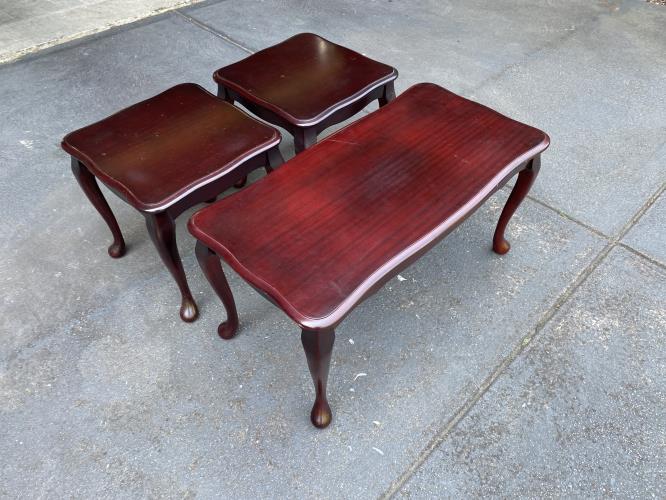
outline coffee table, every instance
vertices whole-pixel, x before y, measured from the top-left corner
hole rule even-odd
[[[85,194],[109,226],[114,240],[108,250],[110,257],[119,258],[125,254],[125,242],[117,222],[95,179],[98,179],[121,198],[137,209],[145,218],[149,234],[164,263],[173,276],[181,292],[180,316],[185,321],[194,321],[199,313],[189,288],[177,248],[174,219],[185,210],[203,201],[213,201],[217,195],[257,168],[264,167],[268,170],[282,163],[278,145],[281,139],[277,130],[260,122],[194,84],[182,84],[123,110],[103,120],[68,134],[62,141],[62,148],[72,156],[72,171]]]
[[[230,102],[237,101],[262,119],[288,130],[294,137],[296,154],[315,143],[318,134],[325,129],[349,118],[376,99],[381,107],[395,97],[394,82],[398,75],[396,69],[310,33],[301,33],[278,44],[260,51],[238,62],[217,70],[213,76],[218,85],[218,95]]]
[[[202,270],[226,307],[227,319],[217,330],[225,340],[235,336],[239,323],[233,297],[220,264],[220,257],[261,294],[285,312],[302,330],[301,338],[316,391],[311,420],[316,427],[326,427],[333,417],[325,395],[335,327],[361,302],[454,229],[515,174],[520,173],[501,215],[493,238],[493,251],[504,255],[510,247],[504,235],[507,223],[529,190],[540,168],[540,154],[550,142],[546,133],[513,120],[475,102],[469,101],[431,83],[413,86],[388,105],[341,130],[287,162],[277,171],[246,189],[193,214],[187,227],[198,240],[196,252]]]

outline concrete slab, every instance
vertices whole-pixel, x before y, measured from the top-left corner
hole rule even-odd
[[[73,180],[59,142],[65,133],[181,81],[195,81],[213,90],[211,71],[246,55],[236,44],[256,49],[300,31],[314,30],[401,68],[398,88],[426,78],[547,129],[561,148],[548,152],[537,185],[541,197],[575,216],[596,210],[587,220],[612,232],[662,183],[663,117],[655,83],[662,74],[660,14],[639,2],[560,3],[517,1],[414,4],[288,1],[278,4],[227,0],[225,9],[187,9],[199,22],[174,14],[58,48],[0,67],[0,235],[1,330],[5,333],[0,351],[0,496],[15,497],[215,497],[378,496],[417,458],[425,446],[598,253],[606,242],[538,203],[525,202],[509,229],[513,252],[501,258],[490,253],[490,238],[507,191],[501,192],[454,234],[358,309],[339,330],[331,376],[332,427],[320,433],[307,423],[312,392],[297,328],[232,274],[243,327],[239,338],[225,343],[213,335],[223,310],[199,272],[182,216],[178,228],[185,268],[203,313],[199,322],[188,326],[177,320],[178,294],[145,234],[142,218],[109,195],[130,247],[127,256],[116,262],[105,255],[109,234]],[[550,335],[558,339],[587,321],[597,337],[627,324],[625,330],[653,335],[631,337],[636,349],[620,357],[626,338],[615,334],[600,349],[591,341],[568,346],[540,376],[557,389],[558,426],[570,430],[565,444],[579,460],[578,471],[616,452],[602,449],[581,458],[571,439],[602,439],[595,431],[618,441],[617,411],[603,399],[605,389],[618,381],[607,373],[615,362],[632,385],[616,398],[638,430],[617,447],[628,458],[611,491],[631,491],[641,476],[650,492],[655,454],[639,442],[655,435],[646,422],[661,391],[641,379],[643,363],[662,366],[663,340],[643,325],[662,326],[663,315],[647,299],[664,294],[654,281],[664,277],[649,266],[643,289],[637,286],[644,268],[614,251],[572,307],[579,314],[568,320],[562,312]],[[485,419],[517,418],[516,412],[494,406],[473,418],[472,429]],[[653,215],[650,210],[626,242],[647,241]],[[534,464],[566,471],[568,461],[555,452]],[[595,373],[590,350],[612,353]],[[587,384],[570,391],[569,365]],[[483,436],[466,447],[469,456],[487,449]],[[569,162],[581,172],[569,172],[578,184],[567,184],[563,166]],[[595,402],[608,409],[608,420],[594,420]],[[506,439],[505,449],[530,449],[514,431],[515,448]],[[503,493],[504,479],[496,485],[485,480],[481,487]],[[212,22],[221,33],[213,34],[200,20]],[[636,449],[648,459],[635,468]],[[606,138],[593,132],[600,126],[611,131]],[[599,171],[599,163],[624,167]],[[292,144],[287,138],[282,149],[290,156]],[[577,471],[572,477],[592,489]],[[550,444],[534,430],[535,442]],[[588,433],[582,419],[596,425]],[[594,149],[582,147],[586,135]],[[551,66],[536,63],[548,56]],[[612,175],[620,187],[609,188]]]
[[[198,0],[50,0],[46,1],[24,0],[7,1],[0,0],[0,63],[9,61],[35,51],[64,42],[109,29],[110,27],[125,24],[172,9],[192,4]]]
[[[544,157],[541,175],[534,188],[534,195],[553,206],[609,235],[616,235],[620,230],[666,179],[663,143],[666,136],[666,98],[661,84],[666,78],[666,38],[662,35],[666,22],[666,9],[641,2],[623,2],[620,9],[601,16],[592,24],[579,31],[572,31],[569,38],[536,54],[527,61],[509,68],[499,77],[489,81],[472,94],[481,101],[520,120],[536,125],[550,134],[552,142]]]
[[[654,259],[666,265],[666,233],[665,229],[666,223],[666,195],[662,194],[654,204],[628,233],[623,239],[624,243],[644,253]]]
[[[401,74],[395,86],[400,91],[417,82],[432,81],[458,92],[466,92],[545,45],[553,43],[606,9],[597,3],[519,2],[506,1],[488,2],[477,1],[465,2],[423,0],[416,2],[356,2],[352,0],[325,2],[291,0],[275,3],[258,1],[228,0],[219,4],[201,7],[196,6],[180,10],[254,51],[269,46],[297,33],[311,31],[397,67]]]
[[[22,240],[6,247],[24,249],[11,255],[0,280],[25,281],[3,305],[4,330],[29,332],[2,345],[0,384],[0,441],[6,466],[0,470],[0,491],[7,496],[225,496],[247,497],[324,496],[365,497],[380,494],[418,454],[430,438],[552,304],[564,288],[604,245],[602,240],[538,204],[526,202],[509,228],[513,251],[503,258],[490,253],[491,234],[507,193],[502,191],[444,242],[363,305],[339,329],[331,376],[331,401],[336,415],[333,425],[320,433],[307,420],[313,394],[296,327],[282,314],[232,274],[231,279],[243,326],[239,338],[227,343],[215,338],[215,325],[223,317],[222,308],[197,270],[191,244],[181,244],[185,267],[202,310],[202,318],[191,326],[180,322],[175,314],[177,299],[173,283],[145,239],[141,220],[130,226],[135,248],[119,262],[104,257],[102,244],[107,235],[67,174],[52,175],[54,194],[36,213],[59,212],[37,226],[22,225]],[[49,172],[58,172],[64,162],[51,146],[38,148],[31,159]],[[181,26],[169,18],[161,29],[156,23],[139,28],[147,44],[153,32]],[[89,48],[79,46],[57,54],[61,63],[74,62]],[[90,100],[85,118],[112,103],[106,92],[98,104]],[[18,177],[14,184],[18,193],[35,177]],[[199,59],[188,59],[187,65],[204,66]],[[48,134],[70,123],[58,122]],[[100,74],[90,88],[105,81]],[[12,217],[18,222],[22,213],[14,211]]]
[[[663,494],[666,451],[663,445],[666,434],[666,314],[663,301],[655,301],[655,297],[666,297],[666,274],[663,268],[652,265],[623,249],[616,248],[557,314],[524,355],[520,356],[402,490],[402,496],[410,498],[435,498],[469,496],[584,497],[658,498]]]

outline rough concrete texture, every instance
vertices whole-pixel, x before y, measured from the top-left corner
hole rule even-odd
[[[663,187],[666,180],[663,87],[666,41],[658,30],[666,9],[640,2],[573,2],[565,4],[534,0],[486,2],[270,2],[229,0],[186,9],[42,52],[0,67],[0,235],[2,289],[0,367],[0,497],[203,497],[375,497],[400,491],[419,496],[529,493],[573,496],[658,493],[664,485],[663,425],[663,281]],[[178,290],[149,242],[141,216],[107,192],[128,244],[127,256],[114,261],[105,254],[111,235],[76,185],[59,142],[65,133],[182,81],[194,81],[213,91],[211,71],[299,31],[314,31],[397,66],[401,73],[397,89],[428,79],[545,129],[553,140],[534,190],[508,227],[513,250],[502,258],[489,251],[493,228],[508,192],[503,189],[451,236],[357,309],[338,329],[329,386],[335,422],[323,432],[309,426],[312,389],[297,329],[286,317],[230,272],[242,321],[238,338],[225,343],[214,335],[224,310],[199,271],[185,224],[190,211],[178,220],[179,244],[191,287],[200,304],[201,318],[191,326],[178,320]],[[293,156],[292,140],[285,134],[284,155]],[[462,442],[463,460],[450,452]]]
[[[636,1],[562,2],[537,1],[459,2],[432,0],[408,6],[401,2],[371,2],[362,7],[352,0],[322,3],[305,1],[253,2],[230,0],[215,5],[189,8],[188,14],[252,51],[308,29],[345,43],[398,68],[402,74],[395,85],[399,91],[419,81],[431,81],[478,100],[505,113],[546,130],[553,139],[542,181],[534,187],[539,198],[610,236],[615,236],[646,199],[666,180],[663,155],[657,156],[666,136],[666,93],[662,92],[666,71],[664,60],[666,9]],[[289,12],[290,16],[279,16],[279,9]]]
[[[629,219],[666,180],[665,156],[662,148],[666,134],[666,93],[658,89],[666,78],[665,45],[666,9],[640,2],[623,2],[616,11],[595,17],[557,44],[543,49],[519,65],[510,66],[498,77],[473,93],[476,97],[507,113],[511,112],[517,119],[529,121],[548,131],[552,140],[548,169],[543,171],[542,182],[535,186],[534,195],[553,206],[611,236],[616,236]]]
[[[195,3],[197,0],[51,0],[44,1],[26,0],[1,0],[0,5],[0,62],[7,62],[44,48],[105,30],[113,26],[118,26],[169,10]]]
[[[659,261],[659,262],[666,265],[666,232],[664,228],[666,225],[666,196],[662,193],[654,204],[628,233],[623,240],[627,244],[636,249],[643,252],[648,256]],[[662,169],[666,162],[666,156],[662,164]]]
[[[510,367],[402,490],[403,496],[411,498],[459,497],[468,495],[481,497],[504,496],[602,498],[662,498],[665,479],[666,397],[663,382],[666,378],[666,302],[654,302],[654,297],[666,297],[666,271],[623,249],[615,249],[557,314],[526,352]]]

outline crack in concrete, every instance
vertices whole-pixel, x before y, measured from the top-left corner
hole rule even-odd
[[[179,10],[174,11],[188,22],[210,33],[235,47],[240,49],[250,54],[254,54],[256,51],[245,46],[244,45],[228,35],[190,16]]]
[[[600,233],[600,235],[609,241],[595,257],[574,279],[557,298],[551,307],[545,312],[531,331],[521,338],[517,345],[515,345],[510,354],[502,360],[478,388],[453,415],[435,435],[412,463],[389,487],[379,498],[385,499],[393,498],[407,482],[418,470],[438,447],[443,443],[458,424],[471,410],[513,362],[531,343],[561,308],[584,283],[616,246],[621,246],[627,248],[637,255],[646,258],[643,254],[620,241],[656,201],[666,189],[666,183],[663,183],[628,221],[615,237],[609,238]],[[663,267],[663,264],[648,257],[648,261]],[[541,202],[537,202],[548,208],[552,208]],[[574,222],[578,221],[569,217],[565,217]]]
[[[527,194],[527,199],[536,203],[554,212],[561,217],[566,219],[582,227],[596,235],[606,240],[611,240],[612,238],[601,231],[586,223],[568,214],[562,210],[557,208],[538,198],[532,195]]]
[[[618,242],[617,245],[629,251],[639,257],[640,257],[654,265],[663,269],[666,270],[666,263],[662,262],[655,258],[650,256],[643,252],[632,247],[626,243],[622,242]]]

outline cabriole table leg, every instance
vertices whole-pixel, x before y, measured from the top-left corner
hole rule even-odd
[[[218,335],[227,340],[232,338],[236,335],[238,327],[238,316],[234,298],[221,266],[220,258],[211,250],[198,240],[195,249],[196,256],[200,266],[206,278],[222,301],[227,313],[227,320],[218,326]]]
[[[538,155],[529,162],[528,166],[519,173],[518,178],[500,216],[493,238],[493,251],[499,254],[506,254],[510,249],[510,244],[505,238],[505,230],[509,221],[529,191],[537,176],[540,168],[540,155]]]
[[[301,339],[316,392],[316,396],[314,404],[311,411],[311,421],[314,426],[320,428],[324,428],[328,426],[332,419],[332,413],[326,396],[327,382],[330,364],[331,354],[335,337],[335,330],[313,331],[303,329]]]
[[[123,256],[125,252],[125,243],[120,229],[116,219],[101,191],[94,176],[88,169],[88,168],[76,159],[72,157],[71,164],[72,171],[84,193],[103,218],[107,224],[112,233],[114,241],[108,248],[108,254],[113,258],[119,258]]]
[[[144,213],[149,234],[162,260],[174,278],[181,292],[181,299],[180,316],[183,321],[188,322],[194,321],[198,316],[198,309],[190,291],[179,254],[177,246],[174,219],[166,212],[160,212],[156,213]]]

